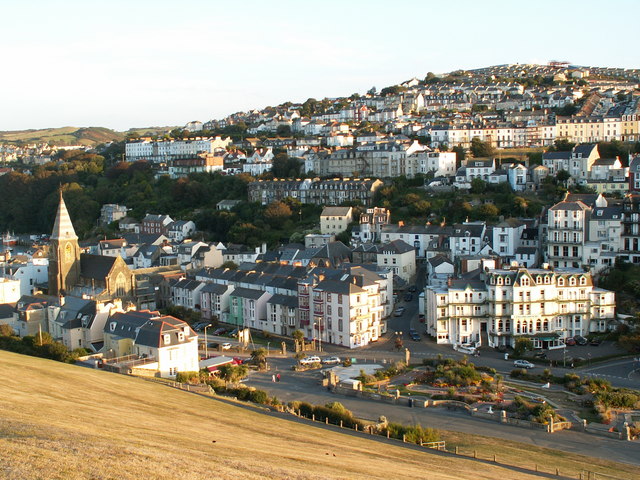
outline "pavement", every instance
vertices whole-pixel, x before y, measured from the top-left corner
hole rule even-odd
[[[296,400],[321,405],[334,401],[338,401],[360,418],[377,421],[382,414],[390,421],[408,424],[420,424],[427,427],[504,439],[574,453],[628,463],[640,465],[640,445],[636,442],[628,442],[572,431],[563,431],[550,434],[542,431],[507,425],[498,425],[494,422],[473,417],[465,412],[440,408],[411,408],[355,397],[350,397],[334,394],[321,386],[321,369],[298,372],[291,370],[294,360],[283,359],[270,359],[271,368],[270,372],[251,372],[244,384],[264,390],[284,402]],[[281,382],[272,382],[272,374],[276,371],[281,374]]]

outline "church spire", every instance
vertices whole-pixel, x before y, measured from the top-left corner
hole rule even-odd
[[[51,240],[77,240],[78,238],[73,227],[67,208],[62,195],[62,190],[59,191],[60,197],[59,204],[51,238]]]

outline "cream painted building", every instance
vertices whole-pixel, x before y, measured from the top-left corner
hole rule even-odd
[[[532,339],[535,348],[563,348],[565,338],[596,332],[605,332],[608,323],[615,318],[615,293],[594,287],[591,274],[580,270],[527,269],[520,267],[489,270],[476,280],[458,279],[452,280],[447,287],[428,287],[425,291],[425,317],[427,332],[441,344],[478,344],[493,347],[504,345],[513,347],[517,339],[523,337]]]
[[[352,207],[325,207],[320,216],[320,226],[321,234],[331,234],[336,235],[348,229],[349,224],[353,221]]]
[[[129,355],[134,355],[140,358],[140,363],[135,365],[136,369],[146,370],[152,375],[173,378],[178,372],[199,371],[198,336],[189,326],[186,322],[170,316],[162,316],[158,312],[142,311],[131,311],[124,313],[116,313],[108,318],[104,328],[104,351],[110,356],[121,357]]]

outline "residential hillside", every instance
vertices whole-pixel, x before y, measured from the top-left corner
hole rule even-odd
[[[0,351],[3,379],[0,389],[0,470],[4,479],[149,479],[264,479],[268,478],[313,479],[353,479],[424,478],[427,471],[430,479],[487,479],[504,478],[526,480],[539,477],[471,460],[449,458],[268,416],[206,397],[177,390],[157,383]]]

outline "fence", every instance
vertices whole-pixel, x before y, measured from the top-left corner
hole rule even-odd
[[[422,442],[418,444],[410,444],[422,447],[426,450],[436,450],[439,454],[473,459],[486,464],[495,464],[505,468],[548,478],[584,480],[623,480],[623,479],[598,472],[584,470],[571,472],[554,467],[536,464],[518,465],[501,461],[500,455],[496,453],[490,454],[480,452],[476,450],[464,452],[457,446],[452,450],[447,450],[445,440],[436,442]],[[309,418],[298,411],[291,413],[297,417],[311,422],[353,431],[368,436],[375,436],[385,438],[385,434],[376,433],[373,425],[361,427],[356,423],[353,428],[345,427],[342,421],[338,424],[330,423],[328,417],[321,421],[312,414]],[[390,437],[387,429],[386,434],[387,440],[404,444],[408,443],[405,436],[401,439]],[[537,424],[545,429],[547,425]]]

